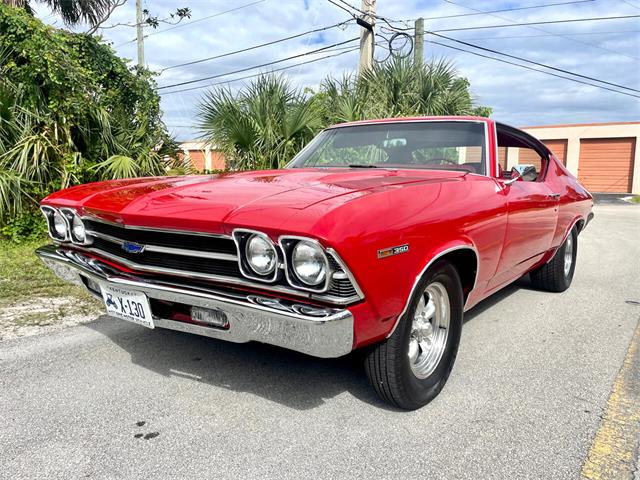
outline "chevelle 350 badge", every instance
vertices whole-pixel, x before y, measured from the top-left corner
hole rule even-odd
[[[408,252],[409,250],[409,244],[405,244],[397,246],[381,249],[377,251],[377,255],[378,259],[383,259],[395,255]]]

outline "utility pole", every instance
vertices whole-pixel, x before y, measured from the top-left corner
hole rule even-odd
[[[414,63],[418,64],[423,62],[424,56],[424,18],[419,18],[415,20],[414,27]]]
[[[138,66],[142,68],[145,66],[144,55],[143,23],[142,0],[136,0],[136,20],[137,42],[137,48]]]
[[[375,39],[373,29],[375,21],[376,0],[362,0],[361,9],[365,14],[359,18],[363,21],[357,23],[361,25],[360,44],[360,48],[359,71],[361,72],[372,67],[373,61],[374,43]]]

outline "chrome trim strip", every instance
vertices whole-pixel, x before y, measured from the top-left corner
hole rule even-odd
[[[397,317],[393,327],[386,338],[388,338],[393,334],[401,320],[408,310],[411,299],[419,282],[424,274],[435,261],[445,255],[453,251],[465,249],[471,250],[475,253],[477,261],[477,266],[474,284],[467,297],[467,300],[474,290],[475,290],[480,268],[480,257],[475,247],[468,244],[467,244],[449,248],[444,250],[433,257],[430,260],[417,276],[415,280],[404,307],[402,311]]]
[[[230,235],[200,231],[195,231],[161,228],[141,226],[125,224],[109,221],[89,213],[85,212],[85,216],[80,216],[82,220],[94,221],[126,229],[141,230],[156,232],[167,233],[193,235],[206,236],[219,238],[232,239]]]
[[[209,252],[198,250],[183,249],[170,247],[166,247],[149,244],[145,244],[145,251],[170,254],[184,256],[231,261],[236,262],[238,257],[236,255],[223,253]],[[87,230],[87,235],[103,239],[122,246],[126,241],[110,235],[95,231]]]
[[[252,282],[246,279],[240,277],[224,276],[200,273],[183,270],[178,270],[159,267],[151,267],[137,264],[129,261],[121,257],[115,256],[96,248],[78,247],[85,251],[98,255],[119,264],[136,271],[147,273],[163,274],[185,278],[199,279],[233,285],[243,286],[286,294],[298,297],[307,298],[337,305],[345,305],[353,303],[360,300],[357,296],[345,297],[340,297],[333,295],[315,295],[302,291],[277,285],[269,285],[262,283]]]
[[[325,293],[329,288],[333,272],[326,256],[326,250],[318,240],[311,238],[302,236],[290,235],[281,235],[278,239],[278,243],[283,253],[284,269],[286,279],[291,286],[298,289],[316,293]],[[292,282],[289,273],[288,259],[289,253],[283,242],[290,239],[300,241],[305,241],[318,245],[323,252],[325,259],[325,272],[326,272],[324,285],[320,288],[314,288],[310,286],[305,286],[305,283],[299,279],[295,279],[299,284]]]
[[[282,347],[323,358],[333,358],[348,354],[353,348],[353,314],[347,309],[322,309],[315,306],[265,298],[263,303],[255,300],[264,298],[248,295],[234,295],[216,291],[193,290],[147,281],[128,274],[113,274],[113,269],[105,264],[73,250],[65,251],[52,245],[38,248],[36,253],[47,266],[63,280],[85,286],[82,276],[101,284],[112,284],[144,293],[150,298],[219,310],[227,315],[229,329],[223,329],[192,324],[159,318],[153,318],[156,326],[239,343],[257,341]]]

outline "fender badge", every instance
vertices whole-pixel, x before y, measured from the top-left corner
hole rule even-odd
[[[405,244],[397,246],[381,249],[377,251],[377,255],[378,259],[383,259],[395,255],[408,252],[409,250],[409,244]]]

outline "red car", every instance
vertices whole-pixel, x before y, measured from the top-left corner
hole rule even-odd
[[[244,172],[199,176],[125,179],[77,186],[50,195],[41,203],[55,244],[38,249],[37,254],[59,277],[82,286],[104,301],[108,314],[149,327],[167,328],[235,342],[260,341],[320,357],[339,357],[359,348],[366,348],[365,370],[374,388],[384,400],[402,409],[421,408],[441,391],[452,369],[460,338],[464,311],[528,272],[536,288],[557,292],[568,289],[574,276],[578,236],[592,216],[592,196],[543,144],[524,132],[483,117],[434,117],[378,120],[342,124],[325,129],[282,170]],[[503,154],[514,168],[502,170]]]

